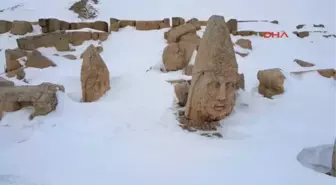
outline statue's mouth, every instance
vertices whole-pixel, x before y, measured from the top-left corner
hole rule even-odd
[[[223,104],[215,104],[213,108],[215,109],[213,110],[219,111],[223,111],[225,109],[225,105]]]

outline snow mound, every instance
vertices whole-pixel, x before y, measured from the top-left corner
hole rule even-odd
[[[306,167],[314,170],[318,172],[326,174],[327,173],[331,171],[332,161],[333,145],[331,144],[329,145],[321,145],[313,147],[305,148],[298,154],[297,158],[300,163]]]

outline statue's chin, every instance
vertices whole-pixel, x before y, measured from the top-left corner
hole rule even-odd
[[[207,113],[208,113],[210,118],[214,120],[212,121],[217,121],[224,118],[227,113],[227,107],[226,105],[216,101],[217,102],[212,102],[207,105]]]

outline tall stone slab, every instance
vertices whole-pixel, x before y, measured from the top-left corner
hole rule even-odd
[[[91,102],[96,101],[102,97],[110,88],[109,70],[101,57],[94,46],[91,44],[86,50],[83,54],[83,61],[81,71],[82,98],[83,102]]]

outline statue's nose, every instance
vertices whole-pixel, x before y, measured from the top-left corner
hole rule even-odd
[[[226,87],[224,83],[222,83],[220,87],[219,92],[217,96],[217,100],[222,101],[224,101],[226,98]]]

